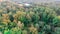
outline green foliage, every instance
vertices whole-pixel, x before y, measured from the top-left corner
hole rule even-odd
[[[53,20],[53,24],[56,26],[60,26],[60,16],[56,16]]]
[[[60,34],[60,27],[56,27],[55,30],[54,34],[55,33],[56,34]]]
[[[32,22],[34,22],[35,25],[39,20],[40,19],[38,14],[33,14],[35,15],[31,16]]]
[[[22,33],[21,29],[15,28],[14,28],[10,30],[8,29],[9,30],[4,30],[4,34],[21,34]]]
[[[11,33],[14,34],[21,34],[22,32],[22,30],[17,28],[13,28]]]
[[[20,16],[19,19],[19,21],[23,22],[26,27],[28,22],[25,16]]]
[[[27,32],[28,31],[24,30],[23,29],[22,34],[27,34]]]
[[[44,12],[42,12],[41,16],[41,20],[47,23],[50,22],[52,22],[54,18],[56,15],[55,11],[51,10],[53,9],[47,8],[46,8]]]
[[[13,22],[9,22],[11,23],[8,23],[8,28],[10,29],[14,27],[16,27],[17,24]]]
[[[13,31],[8,30],[4,30],[4,34],[13,34],[11,32]]]
[[[4,33],[2,34],[60,34],[59,31],[60,33],[59,29],[60,30],[60,15],[58,16],[56,12],[58,12],[56,11],[60,12],[60,9],[59,11],[60,8],[54,8],[54,10],[52,7],[52,9],[48,7],[36,6],[28,8],[22,7],[22,8],[19,6],[12,3],[11,4],[13,5],[8,5],[6,4],[8,3],[4,2],[0,5],[2,5],[0,8],[0,31]],[[59,28],[55,28],[58,27],[59,27]],[[4,3],[5,3],[5,4],[4,5]],[[26,11],[26,9],[27,9],[27,10]],[[4,14],[4,15],[3,16],[3,14]],[[20,22],[21,22],[21,23],[20,24]],[[20,27],[21,27],[21,28],[20,29]]]

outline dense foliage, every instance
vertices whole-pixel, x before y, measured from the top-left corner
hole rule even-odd
[[[56,11],[60,11],[58,10],[60,9],[56,10],[46,7],[42,7],[38,6],[32,7],[28,8],[30,7],[16,7],[16,5],[12,6],[14,5],[10,6],[6,6],[2,4],[2,6],[0,8],[0,32],[2,32],[4,34],[60,34],[60,16],[58,15],[57,15]]]

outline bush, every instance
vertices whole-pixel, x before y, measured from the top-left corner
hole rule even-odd
[[[56,26],[60,26],[60,16],[56,16],[53,20],[53,24]]]

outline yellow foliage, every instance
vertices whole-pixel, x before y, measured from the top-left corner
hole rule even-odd
[[[17,13],[16,11],[17,15],[25,15],[27,13],[25,12],[17,11]]]
[[[15,20],[13,22],[17,23],[17,19],[13,19]]]
[[[32,24],[30,28],[29,27],[30,32],[32,32],[34,34],[38,34],[37,28],[35,28]]]
[[[9,19],[9,15],[7,14],[2,14],[4,20],[5,19]]]
[[[30,15],[28,14],[25,16],[29,19],[31,19]]]
[[[14,19],[17,19],[19,17],[17,16],[19,15],[15,14],[13,15]]]
[[[10,22],[8,14],[2,14],[2,21],[4,24],[8,24]]]
[[[16,30],[20,28],[16,27],[11,29],[13,30],[11,31],[17,31],[19,30]]]
[[[58,17],[59,20],[60,18],[60,16],[56,16]]]
[[[34,12],[32,11],[29,12],[32,14],[34,14]]]
[[[24,24],[19,21],[18,20],[17,26],[22,29],[24,26]]]
[[[0,14],[1,13],[4,11],[0,10]]]
[[[28,31],[24,30],[23,29],[22,34],[27,34],[27,32]]]
[[[2,14],[3,17],[7,17],[9,15],[7,14]]]
[[[7,21],[7,19],[3,19],[3,22],[8,22],[6,23],[10,22],[9,18]]]
[[[33,12],[30,12],[29,15],[32,16],[36,13]]]
[[[5,22],[1,22],[6,25],[9,23]]]

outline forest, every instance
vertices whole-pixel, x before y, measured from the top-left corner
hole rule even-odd
[[[21,7],[12,3],[4,2],[2,2],[0,6],[0,34],[60,34],[60,8],[55,8],[42,6],[33,6],[27,7],[25,6]]]

